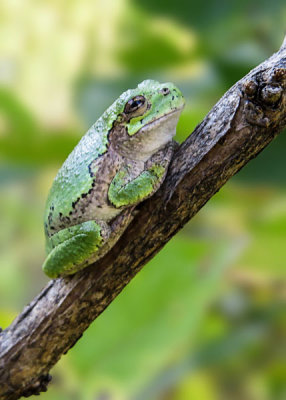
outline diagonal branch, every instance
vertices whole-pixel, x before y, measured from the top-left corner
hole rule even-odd
[[[49,380],[48,372],[64,353],[72,347],[91,323],[112,301],[135,275],[199,210],[222,186],[230,178],[261,151],[286,125],[286,37],[281,49],[270,58],[257,67],[231,88],[212,109],[202,122],[179,148],[175,155],[164,184],[152,198],[141,204],[133,220],[124,234],[118,242],[104,258],[77,274],[68,278],[50,281],[42,291],[0,336],[0,400],[11,400],[37,393],[44,390]]]

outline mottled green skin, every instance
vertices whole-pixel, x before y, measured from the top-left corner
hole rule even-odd
[[[170,122],[170,116],[173,112],[177,119],[184,103],[181,92],[171,83],[163,84],[150,80],[142,82],[137,88],[125,92],[112,104],[83,137],[64,163],[54,181],[46,203],[45,224],[47,258],[43,266],[44,273],[53,278],[75,272],[97,259],[97,254],[104,255],[102,250],[112,232],[115,237],[109,222],[121,213],[123,209],[133,206],[154,193],[162,183],[172,154],[167,147],[175,132],[169,132]],[[139,95],[144,96],[149,105],[142,115],[127,118],[124,107],[128,101]],[[162,88],[168,88],[169,94],[162,94]],[[166,132],[161,127],[166,124]]]

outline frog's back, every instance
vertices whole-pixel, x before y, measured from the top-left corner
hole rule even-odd
[[[45,220],[45,224],[46,232],[49,236],[68,225],[72,225],[69,220],[78,201],[90,192],[94,184],[96,172],[92,167],[95,161],[107,151],[108,139],[108,130],[104,128],[103,119],[99,119],[88,131],[70,154],[60,169],[53,183],[46,203]]]

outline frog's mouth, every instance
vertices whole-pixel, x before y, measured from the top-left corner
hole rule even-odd
[[[172,133],[171,135],[173,138],[174,134],[175,136],[177,123],[184,106],[180,107],[167,113],[156,119],[152,120],[140,129],[136,134],[139,134],[149,130],[158,129],[159,127],[165,129],[165,131],[168,130]]]
[[[184,106],[182,106],[152,121],[145,125],[132,136],[129,140],[130,145],[128,150],[136,153],[136,159],[141,159],[139,160],[145,161],[172,140],[176,133],[176,127],[181,113]]]

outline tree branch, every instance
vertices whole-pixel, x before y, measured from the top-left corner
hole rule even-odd
[[[136,274],[199,210],[221,187],[224,183],[262,150],[286,126],[286,37],[283,44],[277,53],[253,70],[229,90],[213,108],[202,122],[179,148],[175,155],[164,184],[154,196],[140,205],[134,219],[118,242],[104,258],[74,276],[50,281],[42,291],[0,336],[0,400],[12,400],[44,391],[49,380],[49,370],[76,342],[94,319],[106,308]]]

